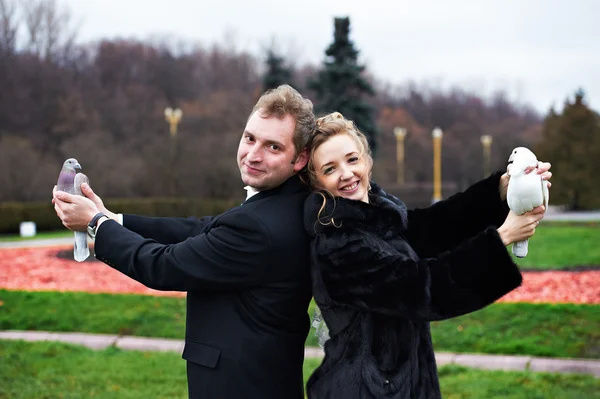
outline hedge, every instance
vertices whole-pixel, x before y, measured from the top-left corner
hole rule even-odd
[[[221,213],[230,208],[239,204],[232,200],[224,200],[200,198],[128,198],[124,199],[105,199],[104,202],[107,208],[115,212],[137,214],[149,216],[156,216],[179,217],[214,215]],[[0,234],[19,234],[19,224],[24,221],[35,221],[37,231],[48,231],[65,229],[57,215],[50,201],[45,202],[6,202],[0,203]]]

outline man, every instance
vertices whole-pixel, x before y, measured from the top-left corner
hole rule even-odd
[[[302,223],[303,203],[309,191],[297,175],[307,164],[306,143],[315,124],[312,103],[289,86],[285,85],[264,94],[254,107],[240,141],[237,156],[242,181],[247,185],[248,197],[244,204],[217,216],[198,219],[158,218],[115,214],[105,208],[101,199],[86,185],[81,186],[87,198],[54,190],[53,201],[57,214],[68,229],[85,232],[91,222],[91,236],[95,235],[95,252],[98,259],[149,287],[160,290],[187,291],[187,315],[185,348],[182,356],[187,362],[189,397],[194,398],[304,398],[302,370],[304,356],[304,343],[309,329],[308,304],[311,297],[308,242]]]

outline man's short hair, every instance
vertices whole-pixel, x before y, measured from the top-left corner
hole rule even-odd
[[[274,116],[278,118],[282,118],[287,114],[291,115],[296,122],[293,140],[297,156],[306,147],[312,132],[315,127],[315,117],[313,111],[313,105],[311,101],[305,98],[296,90],[289,85],[285,84],[273,89],[269,90],[262,95],[254,107],[250,116],[260,109],[261,113],[260,115],[265,117]]]

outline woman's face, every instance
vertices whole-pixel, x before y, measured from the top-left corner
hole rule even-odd
[[[371,165],[360,152],[356,142],[350,135],[344,133],[333,136],[319,146],[313,153],[313,160],[318,188],[327,190],[334,195],[350,199],[368,202],[369,177]]]

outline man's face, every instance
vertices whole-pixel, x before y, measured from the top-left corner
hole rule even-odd
[[[307,159],[306,150],[296,157],[293,137],[295,126],[295,119],[290,115],[286,115],[281,119],[274,116],[262,117],[260,108],[250,116],[238,148],[237,158],[242,180],[246,184],[260,191],[272,189],[280,185],[306,165]]]

